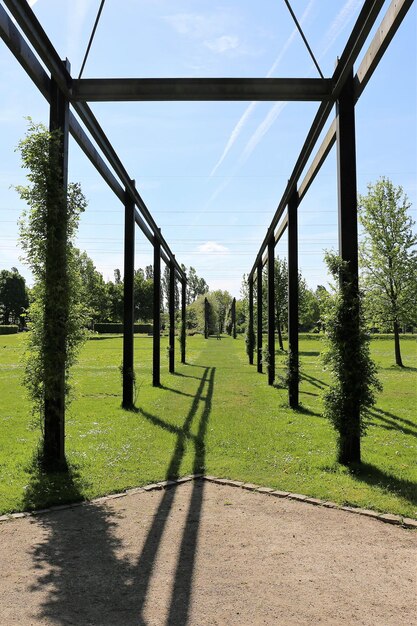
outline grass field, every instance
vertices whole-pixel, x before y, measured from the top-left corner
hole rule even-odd
[[[350,471],[335,462],[335,435],[329,423],[322,418],[321,392],[328,382],[319,360],[321,341],[317,338],[302,338],[300,345],[302,365],[301,410],[296,412],[288,409],[286,389],[268,387],[265,374],[257,374],[256,367],[247,365],[243,339],[193,337],[188,339],[187,365],[177,364],[177,374],[168,374],[168,360],[162,355],[162,388],[151,387],[152,339],[144,336],[135,338],[135,357],[137,377],[136,410],[127,412],[120,407],[121,382],[119,369],[123,339],[112,336],[95,336],[88,341],[74,370],[75,398],[67,413],[66,440],[69,475],[42,475],[34,462],[40,431],[33,424],[24,390],[20,385],[21,369],[19,362],[24,336],[0,336],[0,512],[39,508],[55,503],[85,499],[162,479],[203,471],[208,474],[243,480],[347,504],[417,517],[417,443],[416,390],[417,355],[415,338],[402,339],[403,360],[407,366],[403,371],[393,365],[393,341],[386,339],[372,340],[373,356],[379,367],[384,390],[369,418],[368,434],[363,440],[363,466]],[[278,372],[285,358],[277,356]],[[161,351],[167,351],[164,338]]]

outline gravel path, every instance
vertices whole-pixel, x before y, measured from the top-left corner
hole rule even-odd
[[[138,493],[115,499],[98,501],[84,506],[6,522],[0,525],[1,553],[0,624],[4,626],[50,625],[105,626],[163,626],[168,624],[181,626],[300,625],[330,625],[417,626],[416,583],[417,532],[358,515],[203,481],[194,481],[165,490]]]

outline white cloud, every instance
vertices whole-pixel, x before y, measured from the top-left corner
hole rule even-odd
[[[333,45],[343,30],[347,27],[355,12],[359,10],[363,4],[362,0],[348,0],[337,15],[328,29],[323,39],[323,47],[319,54],[320,59],[324,56]]]
[[[211,253],[224,254],[228,254],[230,250],[226,247],[214,241],[209,241],[204,244],[198,246],[198,251],[201,252],[209,254]]]
[[[249,140],[240,158],[240,163],[244,163],[249,157],[276,120],[288,103],[286,102],[277,102],[270,110],[264,119],[259,125]]]
[[[213,52],[217,54],[222,54],[231,50],[236,50],[239,46],[239,38],[236,36],[228,35],[224,35],[212,41],[205,41],[204,45]]]
[[[30,7],[32,7],[36,4],[37,0],[28,0],[28,3]]]
[[[235,143],[258,104],[257,102],[251,102],[245,110],[241,117],[238,121],[231,133],[221,156],[210,173],[210,177],[213,176]],[[288,49],[292,43],[298,31],[294,28],[274,62],[266,75],[267,78],[272,77]],[[310,12],[316,0],[310,0],[299,22],[303,24]],[[275,107],[268,115],[268,120],[274,115]],[[250,143],[253,141],[254,135],[249,142]],[[245,150],[245,153],[248,149],[249,143]],[[280,112],[279,111],[273,121],[274,121]],[[263,136],[265,134],[266,130],[262,135]]]

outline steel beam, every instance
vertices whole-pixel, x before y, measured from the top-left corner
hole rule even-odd
[[[161,298],[161,248],[159,240],[155,238],[154,245],[153,282],[153,386],[160,386],[160,335],[161,325],[160,320]]]
[[[272,220],[269,229],[275,229],[289,201],[290,197],[296,188],[299,179],[311,155],[317,141],[332,110],[332,104],[337,98],[349,73],[352,69],[357,57],[373,26],[379,12],[384,4],[384,0],[365,0],[364,4],[355,24],[332,78],[333,84],[332,94],[329,101],[325,101],[321,103],[309,131],[283,195]],[[249,276],[253,276],[267,246],[269,234],[267,235],[261,246]]]
[[[275,280],[274,276],[275,270],[275,239],[272,235],[268,243],[268,268],[267,277],[268,292],[267,299],[268,321],[268,384],[272,386],[275,379]]]
[[[275,234],[275,245],[279,242],[287,227],[287,215],[285,215],[278,229]],[[268,258],[268,253],[266,252],[262,259],[262,265],[265,266],[267,262]]]
[[[174,374],[175,370],[175,269],[174,265],[171,261],[169,267],[169,372]]]
[[[32,10],[28,4],[19,0],[5,0],[6,5],[43,62],[49,70],[64,95],[68,98],[72,98],[72,84],[73,80],[68,70],[63,68],[59,56]],[[149,228],[143,233],[151,240],[155,236],[159,238],[162,247],[169,261],[173,261],[174,257],[139,193],[131,183],[131,179],[107,137],[87,104],[74,102],[74,108],[84,123],[105,157],[119,178],[122,184],[121,193],[124,194],[124,188],[130,192],[139,210],[154,234],[149,236]],[[36,74],[40,71],[42,76],[43,69],[18,31],[1,7],[0,32],[7,45],[26,70],[28,65],[34,64],[29,74],[43,94],[47,97],[46,87]],[[184,280],[185,276],[179,264],[175,261],[177,274]],[[142,228],[140,219],[138,213],[135,221]]]
[[[249,300],[249,310],[248,329],[247,331],[248,335],[247,339],[248,343],[248,352],[249,364],[253,366],[254,354],[253,348],[254,328],[254,290],[253,279],[248,280],[248,288],[249,292],[248,296]]]
[[[97,101],[248,101],[321,101],[329,99],[332,92],[332,80],[321,78],[150,78],[146,79],[130,78],[105,78],[103,79],[87,79],[73,80],[72,98],[74,102]]]
[[[262,272],[263,268],[262,263],[259,263],[257,267],[257,369],[258,373],[262,373],[262,343],[263,337],[262,332],[263,328],[262,301],[262,293],[263,289],[262,280]]]
[[[126,191],[125,198],[124,250],[124,280],[123,284],[124,294],[123,339],[123,364],[122,381],[123,385],[122,404],[123,408],[132,408],[134,404],[134,264],[135,242],[135,205],[130,193]]]
[[[295,191],[291,197],[288,206],[288,340],[289,344],[288,355],[289,384],[288,388],[289,396],[289,404],[291,408],[297,408],[299,405],[299,344],[298,337],[299,315],[298,307],[299,303],[298,270],[298,221],[297,217],[299,200],[298,193]]]

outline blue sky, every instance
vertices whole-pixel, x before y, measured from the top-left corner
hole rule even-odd
[[[91,106],[180,263],[194,267],[213,289],[227,289],[238,298],[243,274],[249,273],[319,104],[315,103],[179,103],[95,103]],[[83,77],[264,77],[317,76],[317,72],[282,0],[107,0],[84,72]],[[417,192],[416,84],[417,80],[416,9],[413,5],[358,104],[356,112],[358,191],[366,194],[366,185],[384,174],[403,186],[413,205],[413,214],[416,218]],[[17,267],[30,280],[30,273],[19,258],[17,220],[23,207],[11,185],[25,183],[15,148],[26,129],[25,115],[47,124],[48,106],[4,44],[0,43],[0,165],[0,268]],[[81,220],[78,245],[90,255],[105,279],[112,279],[114,267],[123,268],[123,208],[72,140],[70,147],[70,180],[80,181],[90,205]],[[334,148],[299,209],[300,268],[310,287],[328,282],[322,258],[324,249],[337,249],[337,210],[336,157]],[[331,76],[364,0],[292,0],[292,5],[325,76]],[[100,0],[33,0],[29,2],[60,55],[70,59],[73,77],[78,75]],[[137,228],[136,268],[152,263],[152,248]],[[286,254],[286,235],[276,249],[280,257]],[[389,5],[386,1],[381,17]]]

